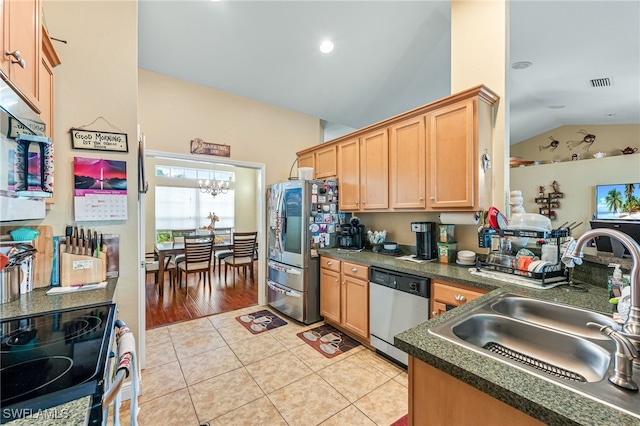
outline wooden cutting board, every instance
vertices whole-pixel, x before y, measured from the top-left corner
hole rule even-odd
[[[53,259],[53,227],[49,225],[42,225],[38,226],[0,226],[0,235],[6,236],[12,230],[25,227],[38,230],[39,232],[38,236],[34,241],[34,246],[37,251],[35,256],[34,273],[34,279],[31,286],[34,288],[46,287],[50,285]]]

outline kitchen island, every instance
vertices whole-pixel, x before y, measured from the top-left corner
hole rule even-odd
[[[395,345],[410,355],[416,361],[435,368],[446,375],[470,386],[498,401],[502,402],[543,423],[561,425],[573,424],[612,425],[623,425],[640,424],[640,419],[620,410],[550,382],[429,333],[428,329],[449,319],[473,309],[490,297],[507,292],[606,313],[611,311],[606,288],[586,283],[580,283],[588,292],[568,291],[569,286],[563,285],[552,289],[540,290],[528,288],[474,275],[469,272],[467,267],[430,262],[419,264],[369,252],[346,252],[333,250],[322,250],[321,254],[451,282],[490,291],[486,294],[396,336]],[[474,423],[482,425],[482,412],[478,412]],[[514,419],[505,417],[504,424],[513,424]],[[429,420],[420,418],[415,425]],[[586,264],[577,268],[589,268]],[[460,407],[466,402],[458,401]]]
[[[0,319],[4,320],[16,318],[25,318],[44,313],[86,307],[113,302],[118,278],[108,279],[107,287],[63,294],[49,295],[45,294],[52,287],[38,288],[27,294],[22,294],[18,300],[0,305]],[[22,413],[23,417],[6,423],[13,425],[54,424],[86,424],[92,402],[92,395],[86,395],[52,407],[40,410],[26,410]]]

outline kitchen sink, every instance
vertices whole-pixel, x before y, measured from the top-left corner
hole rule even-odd
[[[608,377],[613,374],[615,345],[610,339],[587,327],[586,322],[594,322],[620,329],[611,317],[597,312],[512,294],[500,294],[463,313],[430,328],[429,333],[498,361],[505,363],[540,378],[621,410],[640,418],[640,393],[618,388],[609,382]],[[634,379],[640,383],[640,372],[636,371]]]
[[[602,340],[609,340],[609,338],[586,326],[587,322],[593,322],[609,326],[618,331],[622,328],[611,317],[597,312],[585,310],[565,305],[513,295],[505,295],[491,305],[492,310],[505,316],[536,324],[591,339]]]
[[[602,380],[608,369],[611,358],[610,353],[601,346],[574,335],[558,332],[533,324],[511,319],[502,315],[486,314],[474,314],[450,329],[453,334],[464,341],[498,355],[563,379],[584,382],[594,382]]]

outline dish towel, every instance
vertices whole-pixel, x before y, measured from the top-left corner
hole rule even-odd
[[[576,256],[573,255],[576,245],[576,241],[574,238],[570,238],[567,242],[563,243],[561,247],[562,251],[562,255],[561,260],[567,267],[572,268],[578,265],[582,265],[582,251]]]

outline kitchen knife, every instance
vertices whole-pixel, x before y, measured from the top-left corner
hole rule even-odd
[[[91,242],[92,234],[90,229],[87,229],[85,245],[85,255],[90,256],[92,256],[91,246]]]
[[[66,237],[65,242],[65,249],[66,253],[70,253],[72,252],[71,247],[72,249],[72,241],[73,227],[69,225],[66,228],[65,233]]]
[[[84,228],[81,228],[80,233],[80,235],[78,245],[78,254],[83,255],[85,254],[85,233]]]
[[[97,231],[94,231],[93,238],[93,251],[95,256],[98,257],[99,257],[99,251],[98,240]]]

